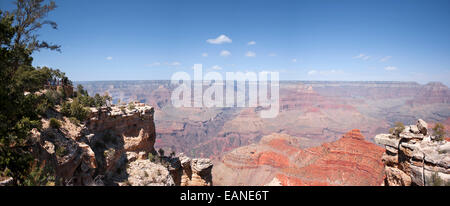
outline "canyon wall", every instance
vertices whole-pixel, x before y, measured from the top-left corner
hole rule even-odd
[[[307,143],[308,139],[304,138],[293,137],[285,134],[274,134],[263,137],[258,144],[254,144],[236,149],[224,155],[223,159],[214,165],[213,174],[215,184],[224,185],[284,185],[288,186],[297,185],[381,185],[383,181],[383,165],[381,161],[381,156],[384,150],[380,147],[370,142],[366,141],[359,130],[351,130],[336,141],[305,149],[301,149],[302,144]]]
[[[284,133],[291,136],[307,138],[311,141],[301,147],[317,146],[325,142],[337,141],[341,135],[354,128],[358,128],[368,141],[373,141],[374,136],[387,130],[398,121],[410,124],[420,117],[429,122],[442,122],[450,119],[450,91],[447,86],[440,83],[431,83],[424,85],[413,82],[357,82],[309,81],[280,81],[280,113],[276,118],[268,119],[262,119],[259,115],[260,108],[199,108],[189,107],[175,108],[171,105],[170,94],[176,86],[167,81],[159,80],[157,81],[111,81],[81,82],[91,94],[108,92],[117,101],[127,102],[136,100],[154,105],[155,111],[156,137],[155,146],[170,151],[182,152],[189,156],[204,157],[218,160],[228,152],[236,148],[256,143],[263,137],[275,133]]]

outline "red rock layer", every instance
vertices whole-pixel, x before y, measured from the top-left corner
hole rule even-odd
[[[325,143],[320,146],[307,149],[300,149],[296,140],[297,138],[282,134],[274,134],[263,137],[259,143],[245,147],[239,148],[225,155],[221,163],[218,163],[216,171],[213,171],[213,177],[218,179],[218,184],[231,185],[235,185],[233,178],[241,184],[246,185],[264,185],[275,177],[284,185],[381,185],[383,180],[383,174],[384,166],[381,161],[381,157],[384,149],[372,143],[365,140],[359,130],[355,129],[348,132],[337,141],[329,143]],[[224,174],[217,170],[223,170],[229,177],[224,177]],[[229,175],[231,173],[238,175]]]

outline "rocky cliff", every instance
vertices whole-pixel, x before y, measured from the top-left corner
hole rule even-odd
[[[62,115],[56,110],[48,116],[59,119],[62,124],[59,128],[50,128],[49,119],[43,119],[43,128],[32,130],[33,140],[37,144],[33,149],[34,155],[39,158],[41,164],[55,169],[55,174],[58,184],[65,185],[202,185],[212,185],[211,171],[212,165],[210,159],[190,159],[182,154],[167,156],[157,153],[154,148],[155,138],[154,109],[146,104],[136,103],[134,107],[120,106],[92,108],[88,120],[81,123],[75,123]]]
[[[259,143],[236,149],[226,154],[220,163],[215,164],[213,174],[215,183],[223,185],[335,185],[381,185],[383,180],[383,165],[381,161],[381,157],[383,149],[365,140],[359,130],[351,130],[336,141],[305,149],[301,149],[301,145],[307,144],[308,140],[304,138],[293,137],[285,134],[274,134],[263,137]]]
[[[385,177],[384,184],[388,186],[406,186],[417,185],[421,186],[440,185],[450,185],[450,143],[446,140],[437,140],[435,136],[431,135],[428,129],[428,124],[420,118],[415,125],[406,126],[402,131],[395,131],[390,134],[380,134],[375,137],[375,141],[379,144],[384,146],[386,150],[383,155],[382,160],[385,165]]]

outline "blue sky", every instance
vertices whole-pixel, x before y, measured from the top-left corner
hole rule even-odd
[[[287,1],[203,0],[176,1],[170,0],[153,1],[145,0],[116,1],[108,0],[56,1],[58,8],[48,17],[59,24],[58,30],[45,29],[40,32],[42,39],[62,45],[62,52],[41,51],[35,54],[34,66],[45,65],[61,69],[73,80],[137,80],[170,79],[171,75],[178,71],[192,72],[192,66],[196,63],[203,64],[204,71],[278,71],[282,80],[381,80],[416,81],[422,83],[438,80],[450,86],[450,1],[398,0],[363,0],[353,1],[337,0]],[[2,1],[2,7],[10,8]]]

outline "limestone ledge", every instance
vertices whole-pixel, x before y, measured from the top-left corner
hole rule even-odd
[[[450,142],[445,140],[439,141],[434,136],[429,134],[427,127],[427,123],[419,118],[416,125],[405,126],[405,128],[399,135],[389,134],[380,134],[375,136],[375,143],[385,146],[386,150],[383,155],[382,160],[385,165],[385,185],[394,186],[406,186],[415,185],[424,186],[436,184],[436,178],[442,180],[441,184],[450,184]]]

